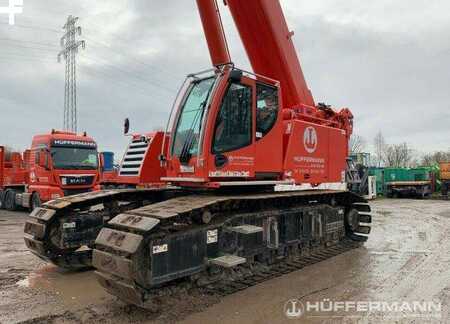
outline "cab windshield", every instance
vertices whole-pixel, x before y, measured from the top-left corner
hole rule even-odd
[[[176,124],[176,128],[174,134],[171,151],[173,156],[179,157],[181,162],[187,162],[192,156],[196,156],[198,153],[198,145],[200,137],[201,127],[206,107],[216,79],[215,77],[193,80],[188,90]]]
[[[51,153],[53,164],[54,169],[70,170],[96,170],[98,167],[98,157],[97,150],[93,148],[62,147],[54,147],[51,149]]]

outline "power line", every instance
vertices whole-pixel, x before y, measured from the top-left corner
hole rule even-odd
[[[155,71],[158,71],[167,75],[174,79],[175,81],[179,81],[179,76],[159,66],[154,66],[137,59],[133,57],[134,62],[151,69]],[[84,38],[90,41],[106,47],[120,55],[124,56],[129,57],[129,53],[118,52],[116,48],[102,41],[96,40],[84,35]],[[104,29],[102,28],[104,27],[92,22],[91,19],[84,19],[84,24],[88,26],[91,25],[95,31]],[[111,36],[126,43],[130,42],[130,40],[125,38],[121,36],[116,33],[110,35]],[[57,15],[64,14],[61,12],[57,13],[57,11],[49,10],[46,8],[45,13],[52,12]],[[41,29],[46,30],[53,32],[58,32],[60,31],[50,28],[41,27]],[[21,25],[25,28],[36,28],[33,26],[29,26]],[[27,17],[23,15],[20,17],[24,17],[31,20],[31,17]],[[91,29],[84,27],[85,30],[89,31]]]
[[[54,48],[58,48],[56,45],[47,43],[36,42],[32,41],[15,39],[5,38],[0,38],[0,41],[12,42],[17,43],[22,43],[31,44],[48,47]]]
[[[31,41],[18,40],[7,38],[0,38],[0,41],[2,41],[23,44],[21,43],[28,44],[34,44],[40,46],[47,47],[49,48],[36,47],[22,45],[12,44],[7,44],[7,46],[13,46],[38,50],[47,51],[53,51],[50,48],[56,48],[56,46],[48,43],[35,42]],[[168,91],[172,92],[171,88],[166,87],[160,83],[156,83],[148,80],[146,78],[138,77],[140,79],[145,82],[152,84],[154,86],[161,87]],[[109,48],[109,45],[94,40],[85,36],[84,38],[88,39],[89,40],[94,43],[98,44],[103,47],[104,46],[108,46]],[[129,73],[133,74],[134,77],[135,75],[132,71],[128,71],[122,70],[122,72]],[[154,69],[151,65],[145,64],[141,64],[148,67]],[[116,52],[117,54],[125,56],[122,53]]]
[[[170,101],[169,97],[164,96],[159,92],[149,93],[147,88],[142,87],[139,83],[144,82],[158,89],[160,89],[173,94],[173,90],[170,88],[165,86],[160,83],[149,80],[132,71],[109,64],[100,62],[94,58],[87,58],[90,60],[100,63],[102,67],[117,71],[122,74],[127,75],[127,79],[134,80],[136,81],[132,84],[120,78],[121,83],[134,89],[139,94],[150,97],[154,100],[158,97],[165,100]],[[60,31],[55,29],[22,24],[16,24],[17,27],[27,29],[48,31],[54,33],[60,33]],[[7,53],[14,58],[20,58],[21,60],[25,60],[48,63],[48,61],[43,60],[42,57],[26,56],[19,56],[12,53]],[[107,48],[111,51],[121,56],[129,58],[129,55],[118,51],[110,45],[103,42],[91,39],[93,42]],[[134,62],[153,70],[159,70],[167,76],[174,75],[162,69],[142,62],[133,58],[132,58]],[[51,48],[55,47],[52,44],[36,42],[28,42],[27,43]],[[35,47],[20,45],[16,45],[14,46],[19,47],[45,51],[50,50],[39,47]],[[3,41],[12,42],[22,44],[24,41],[8,39],[3,39]],[[90,71],[89,69],[87,73],[90,73],[96,75],[106,75],[96,71]],[[114,82],[115,76],[109,78],[108,82]]]
[[[103,73],[97,69],[98,70],[93,69],[88,66],[81,66],[83,71],[91,74],[105,76],[108,82],[120,81],[120,83],[115,82],[129,87],[136,91],[145,96],[150,97],[156,101],[158,96],[161,100],[170,100],[169,96],[162,96],[159,92],[155,92],[149,93],[147,87],[142,86],[143,80],[138,78],[133,78],[134,75],[131,73],[124,73],[128,71],[118,69],[111,65],[103,65],[102,62],[92,58],[81,56],[88,61],[102,64],[101,67],[108,69],[109,73]],[[31,54],[27,54],[22,52],[2,52],[3,58],[8,59],[8,63],[16,59],[20,62],[24,60],[48,63],[54,62],[50,57],[35,56]],[[121,74],[126,75],[126,78],[117,78],[117,72]],[[124,81],[128,79],[133,82]],[[173,94],[173,91],[170,92]],[[95,65],[98,67],[99,65]]]
[[[151,98],[153,102],[157,102],[162,105],[167,105],[167,103],[159,100],[155,98],[154,94],[149,93],[145,88],[127,82],[122,79],[118,80],[110,75],[102,72],[90,69],[85,66],[81,66],[82,73],[91,76],[91,80],[102,82],[105,80],[120,87],[126,86],[134,91],[134,94],[140,95],[147,98]],[[15,53],[6,53],[2,52],[0,55],[0,61],[5,58],[5,62],[10,63],[12,58],[21,58],[17,61],[23,64],[23,61],[34,62],[47,63],[51,63],[55,61],[51,58],[46,60],[39,56],[27,56]],[[118,97],[129,102],[130,98],[130,92],[125,92],[127,95],[126,99],[122,96],[120,96],[121,92],[114,91],[113,94]],[[99,76],[104,78],[100,79]],[[169,98],[166,99],[170,102]]]
[[[133,96],[138,95],[164,106],[170,105],[170,101],[168,98],[168,102],[164,102],[155,98],[151,93],[145,92],[145,89],[135,86],[129,83],[122,80],[117,80],[102,72],[89,70],[84,67],[81,70],[83,74],[89,75],[91,80],[99,82],[104,82],[101,79],[107,80],[110,85],[114,85],[120,88],[121,91],[113,91],[114,98],[119,98],[128,103],[130,103],[130,98],[133,98]],[[123,91],[124,87],[127,87],[133,91]]]
[[[61,33],[61,31],[59,30],[37,26],[20,24],[16,23],[12,26],[11,27],[8,23],[0,22],[0,24],[2,24],[10,26],[10,28],[14,28],[16,27],[25,29],[36,30],[40,30],[47,31],[55,33]]]
[[[6,46],[22,48],[37,50],[45,51],[54,52],[54,50],[49,48],[43,48],[27,46],[23,45],[15,44],[6,44]]]
[[[55,61],[51,60],[43,60],[37,59],[30,57],[20,57],[20,63],[28,62],[32,63],[33,62],[47,63],[51,63]],[[4,59],[9,61],[6,61],[9,63],[11,58],[13,57],[9,56],[5,56],[2,52],[0,55],[0,59]]]
[[[176,90],[173,88],[173,84],[178,84],[179,79],[170,82],[172,86],[168,86],[166,82],[162,81],[155,73],[152,73],[151,78],[146,77],[145,71],[141,68],[132,64],[132,63],[136,63],[134,57],[122,55],[129,60],[127,60],[126,65],[121,64],[119,68],[116,64],[112,65],[104,62],[111,62],[111,56],[107,59],[96,51],[97,55],[95,56],[98,58],[89,57],[88,59],[98,63],[103,67],[108,67],[117,71],[121,73],[126,74],[128,78],[138,79],[139,81],[147,83],[151,85],[151,86],[172,94]],[[94,43],[93,47],[98,49],[99,47],[94,44],[96,43],[103,47],[101,44],[88,37],[85,38],[89,40],[90,44]],[[123,55],[118,52],[117,51],[116,54]],[[166,73],[165,76],[169,76]]]
[[[144,62],[133,57],[133,61],[138,64],[145,67],[149,68],[154,71],[158,71],[171,78],[175,81],[175,80],[179,81],[179,76],[161,67],[148,64]],[[14,27],[32,30],[41,30],[50,32],[55,33],[61,33],[61,31],[52,28],[48,28],[40,26],[21,24],[15,24]],[[129,59],[130,55],[128,53],[124,53],[120,52],[115,49],[110,45],[104,42],[93,39],[85,36],[85,38],[92,42],[108,48],[111,51],[121,56],[128,57]],[[115,34],[113,36],[120,40],[126,42],[130,41]],[[91,22],[88,22],[88,24],[99,26]],[[47,44],[45,46],[51,46],[53,45]],[[4,23],[5,24],[9,26],[8,24]]]
[[[134,79],[140,81],[140,82],[144,82],[152,86],[165,91],[169,93],[173,93],[173,89],[164,86],[159,83],[154,82],[140,76],[140,75],[124,69],[115,65],[109,64],[102,60],[96,59],[98,58],[88,57],[84,57],[90,60],[98,63],[102,65],[101,66],[109,68],[120,72],[128,75]]]
[[[133,60],[134,61],[139,64],[143,66],[147,67],[153,70],[159,70],[159,72],[163,73],[176,80],[180,79],[178,78],[180,77],[160,67],[155,67],[157,66],[150,65],[139,60],[134,57]],[[99,44],[99,45],[107,47],[111,49],[117,53],[117,54],[122,56],[129,57],[129,54],[125,54],[117,51],[110,45],[104,42],[98,41],[86,36],[85,38],[89,40],[91,42]],[[127,40],[126,39],[115,36],[116,37],[123,40],[123,41],[127,42]]]
[[[124,85],[143,95],[152,99],[152,100],[156,100],[162,102],[158,100],[170,100],[169,96],[163,96],[156,92],[149,92],[147,88],[143,87],[139,80],[132,80],[128,77],[126,78],[131,81],[124,81],[127,79],[122,78],[117,78],[117,75],[114,75],[115,71],[111,69],[105,71],[93,70],[82,64],[81,68],[83,72],[87,72],[91,74],[105,76],[107,81],[115,83]]]
[[[0,54],[1,55],[10,55],[9,59],[10,58],[27,58],[39,60],[43,60],[47,58],[48,58],[48,62],[54,62],[54,58],[49,57],[37,56],[30,55],[20,52],[6,52],[2,51]],[[11,60],[7,62],[11,64]]]

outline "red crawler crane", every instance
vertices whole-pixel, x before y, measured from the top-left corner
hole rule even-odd
[[[55,247],[51,242],[52,224],[78,223],[87,218],[110,219],[102,228],[96,240],[85,245],[93,246],[92,261],[101,284],[112,294],[126,301],[145,307],[152,304],[153,297],[161,298],[166,294],[173,294],[178,286],[224,292],[233,292],[268,278],[267,273],[284,273],[355,247],[366,240],[371,228],[361,223],[371,223],[370,208],[364,199],[347,191],[326,191],[322,190],[277,192],[273,188],[279,184],[323,183],[344,181],[349,137],[352,131],[352,115],[346,108],[338,112],[325,105],[316,105],[306,84],[286,22],[278,0],[226,0],[231,12],[255,73],[237,69],[231,61],[216,0],[197,0],[199,10],[213,65],[211,70],[189,75],[178,93],[158,158],[167,174],[162,180],[175,186],[145,190],[107,191],[48,204],[30,216],[40,219],[49,232],[26,242],[35,253],[52,261],[60,259],[80,261],[77,252],[67,248],[64,241]],[[105,207],[103,214],[87,208],[101,204]],[[75,229],[76,237],[83,238],[83,231]],[[43,233],[37,226],[34,233]]]

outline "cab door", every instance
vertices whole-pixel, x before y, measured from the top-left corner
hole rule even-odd
[[[221,101],[217,109],[211,143],[211,153],[209,163],[209,177],[212,181],[220,179],[235,180],[244,180],[254,177],[255,155],[255,135],[254,131],[255,123],[255,83],[251,78],[243,77],[238,80],[229,80]]]
[[[283,130],[282,119],[281,98],[279,88],[265,83],[256,82],[255,89],[256,106],[255,119],[255,175],[258,180],[276,180],[280,178],[282,174],[283,156]]]

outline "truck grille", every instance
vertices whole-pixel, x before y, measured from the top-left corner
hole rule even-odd
[[[90,189],[65,189],[64,191],[63,189],[64,196],[70,196],[84,193],[93,191]]]

